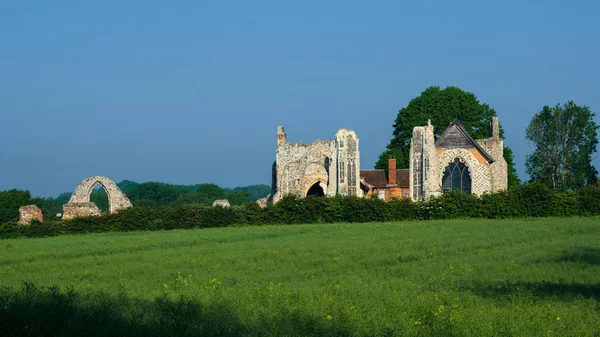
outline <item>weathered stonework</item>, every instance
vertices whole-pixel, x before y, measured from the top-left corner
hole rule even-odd
[[[271,197],[270,193],[267,197],[263,198],[260,199],[256,201],[260,208],[266,208],[268,204],[268,202],[271,198]]]
[[[43,222],[43,215],[41,210],[38,206],[34,205],[26,205],[28,206],[23,206],[19,208],[20,217],[19,224],[30,224],[33,220],[37,220],[38,221]]]
[[[126,208],[132,207],[132,204],[123,192],[119,188],[114,181],[109,178],[101,176],[93,176],[85,179],[78,185],[67,204],[63,205],[63,219],[70,219],[77,216],[90,216],[99,215],[100,211],[96,205],[92,202],[90,202],[90,196],[95,186],[99,184],[104,188],[108,196],[109,207],[109,211],[111,214]]]
[[[273,174],[271,200],[276,203],[285,195],[295,195],[303,197],[310,195],[324,195],[328,196],[341,195],[361,195],[360,182],[360,160],[358,148],[358,139],[353,130],[341,129],[336,133],[336,139],[330,140],[317,140],[313,144],[293,143],[288,142],[283,126],[279,126],[277,135],[278,145],[276,152],[276,160],[273,166]]]
[[[95,203],[91,202],[85,202],[73,203],[69,202],[69,203],[63,205],[63,215],[62,219],[65,220],[71,219],[76,217],[97,216],[101,214],[101,210],[97,207]]]
[[[485,193],[500,191],[507,189],[507,164],[503,156],[503,142],[499,137],[499,125],[497,117],[493,117],[490,126],[490,138],[479,140],[472,139],[462,125],[458,122],[452,123],[436,141],[434,137],[433,127],[429,121],[427,126],[414,128],[410,151],[410,175],[409,179],[410,193],[413,200],[424,200],[443,193],[443,180],[445,171],[454,160],[467,168],[470,179],[470,192],[479,196]]]
[[[230,204],[228,200],[227,199],[223,199],[221,200],[215,200],[212,204],[213,207],[218,206],[220,206],[226,208],[230,208]]]

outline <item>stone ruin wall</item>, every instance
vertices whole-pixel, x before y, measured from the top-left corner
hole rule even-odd
[[[280,143],[277,148],[274,178],[275,185],[272,192],[274,202],[278,201],[285,195],[291,194],[299,196],[304,196],[310,187],[315,183],[321,183],[324,191],[325,195],[335,194],[334,186],[329,184],[331,168],[335,166],[331,158],[332,153],[335,151],[335,141],[327,141],[317,140],[313,144],[293,143]]]
[[[87,202],[73,203],[69,202],[63,206],[63,215],[62,219],[65,220],[72,219],[76,217],[97,216],[101,215],[101,210],[97,207],[95,203],[91,202]]]
[[[337,194],[342,195],[362,196],[362,191],[360,188],[360,156],[358,148],[359,144],[359,140],[354,131],[346,129],[340,129],[336,134],[336,138],[337,156],[336,160],[338,165],[337,174]]]
[[[480,196],[485,193],[505,190],[507,186],[507,165],[503,155],[503,141],[499,137],[499,125],[497,117],[493,117],[490,127],[490,138],[475,140],[495,161],[490,165],[476,149],[464,149],[460,148],[448,149],[436,148],[433,127],[429,121],[427,126],[414,128],[411,142],[410,153],[411,160],[409,178],[410,194],[413,200],[425,200],[432,196],[437,196],[443,194],[442,183],[443,174],[447,165],[457,158],[466,165],[471,176],[472,185],[471,190],[473,194]]]
[[[38,221],[43,222],[43,215],[41,210],[38,206],[34,205],[26,205],[28,206],[23,206],[19,208],[20,217],[19,224],[30,224],[33,220],[37,220]]]
[[[486,161],[479,153],[476,149],[466,149],[458,148],[456,149],[438,149],[439,165],[435,168],[437,175],[440,188],[440,193],[442,192],[441,183],[446,166],[452,162],[456,157],[468,168],[471,178],[471,193],[480,196],[487,192],[491,192],[490,172],[490,168]]]
[[[109,207],[109,211],[111,214],[123,209],[132,207],[132,204],[123,192],[119,188],[114,181],[109,178],[101,176],[94,176],[85,179],[78,185],[67,204],[63,205],[63,219],[71,219],[78,216],[93,216],[100,215],[100,209],[92,202],[90,202],[90,196],[95,186],[99,184],[104,188],[108,196]]]
[[[507,178],[508,176],[508,168],[506,160],[504,158],[503,150],[504,148],[502,139],[498,138],[489,138],[487,139],[476,140],[481,147],[494,159],[493,163],[489,165],[490,171],[491,192],[506,190],[508,186]]]
[[[273,166],[273,172],[271,201],[276,202],[284,196],[289,194],[304,197],[314,184],[319,184],[326,196],[345,195],[349,194],[358,195],[360,191],[360,159],[358,149],[358,139],[353,131],[344,129],[339,129],[335,140],[318,140],[310,144],[287,142],[287,137],[282,126],[278,126],[278,146],[276,152],[276,160]]]

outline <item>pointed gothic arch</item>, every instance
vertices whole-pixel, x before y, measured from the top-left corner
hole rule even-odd
[[[130,200],[127,197],[119,188],[113,180],[107,177],[101,176],[94,176],[85,179],[76,187],[68,203],[63,206],[63,219],[69,219],[78,216],[83,216],[98,215],[100,212],[96,205],[92,202],[90,202],[90,196],[95,186],[100,185],[106,192],[108,196],[109,209],[109,213],[115,213],[119,210],[132,207]]]
[[[442,189],[444,193],[452,190],[459,189],[471,194],[472,188],[472,180],[469,168],[465,165],[464,161],[463,161],[458,158],[456,158],[446,166],[443,172],[442,183]]]

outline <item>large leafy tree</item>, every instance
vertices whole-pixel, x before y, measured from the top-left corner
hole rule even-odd
[[[19,220],[19,207],[27,205],[31,203],[31,196],[30,192],[26,190],[21,190],[14,189],[6,191],[0,191],[0,224],[6,222],[11,221],[15,221]]]
[[[526,130],[526,137],[535,147],[533,153],[527,156],[526,163],[527,172],[533,180],[543,183],[556,190],[560,191],[578,189],[587,184],[597,183],[597,171],[591,163],[598,142],[597,135],[598,127],[594,121],[595,114],[586,106],[579,106],[570,101],[562,105],[558,104],[554,107],[544,106],[541,111],[534,116]]]
[[[395,121],[393,136],[385,151],[381,153],[375,167],[379,169],[386,169],[390,156],[396,157],[398,168],[409,168],[410,143],[414,126],[425,126],[430,119],[435,128],[435,136],[439,137],[447,125],[458,118],[474,139],[489,138],[489,128],[492,117],[496,115],[496,111],[487,104],[480,103],[474,94],[452,86],[442,89],[438,86],[431,86],[423,91],[421,95],[411,100],[408,105],[400,110]],[[520,183],[514,164],[513,152],[510,148],[504,147],[504,157],[508,165],[508,185],[512,186]],[[502,127],[500,127],[500,137],[504,139]]]

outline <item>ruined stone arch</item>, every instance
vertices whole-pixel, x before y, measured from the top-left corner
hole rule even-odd
[[[303,191],[302,196],[305,197],[309,195],[309,192],[317,186],[322,190],[323,194],[323,196],[326,195],[327,187],[326,182],[321,179],[316,179],[318,180],[315,180],[310,183],[308,183]]]
[[[68,208],[72,208],[75,206],[80,206],[78,208],[95,206],[96,205],[90,202],[90,196],[95,186],[99,184],[104,188],[108,196],[109,210],[110,213],[114,213],[122,209],[133,207],[130,201],[127,197],[119,188],[113,180],[107,177],[101,176],[94,176],[85,179],[77,186],[65,208],[65,213],[62,219],[72,217],[66,212]],[[91,215],[95,215],[96,211],[92,210],[90,214],[86,214],[83,210],[74,216]]]
[[[309,163],[304,170],[304,173],[302,177],[302,196],[306,196],[313,185],[317,184],[322,188],[324,193],[328,192],[327,191],[328,172],[326,170],[323,164],[315,163]]]

